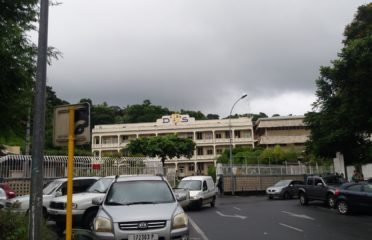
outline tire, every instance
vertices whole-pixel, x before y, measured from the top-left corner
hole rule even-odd
[[[216,199],[214,196],[213,199],[211,203],[210,204],[212,208],[215,207],[215,203]]]
[[[340,214],[345,215],[349,214],[350,212],[349,206],[348,205],[346,201],[344,200],[342,200],[338,202],[337,205],[337,209]]]
[[[335,200],[333,195],[332,194],[328,194],[327,196],[326,205],[330,208],[334,208],[335,206]]]
[[[289,192],[284,192],[283,197],[283,199],[290,199],[290,195]]]
[[[200,209],[202,208],[203,204],[203,200],[201,199],[199,199],[197,203],[197,208]]]
[[[97,215],[98,209],[92,209],[94,210],[90,210],[84,214],[82,225],[83,228],[86,229],[91,230],[93,226],[93,221],[96,215]]]
[[[299,194],[300,204],[304,206],[304,205],[308,205],[308,199],[305,194],[306,193],[301,193]]]
[[[271,196],[270,194],[268,197],[269,200],[272,200],[273,198],[272,194]]]

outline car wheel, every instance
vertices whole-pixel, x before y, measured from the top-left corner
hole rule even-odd
[[[215,196],[210,204],[212,206],[210,207],[215,207],[215,200],[216,202]]]
[[[95,217],[97,214],[98,210],[91,210],[86,213],[85,214],[83,218],[83,220],[82,227],[86,229],[92,229],[93,225],[93,221]]]
[[[333,195],[331,194],[330,193],[327,197],[327,201],[326,203],[328,207],[333,208],[335,207],[335,200]]]
[[[201,199],[199,199],[197,204],[197,208],[200,209],[202,208],[203,204],[203,200]]]
[[[349,213],[350,212],[349,207],[346,201],[344,200],[342,200],[338,202],[337,207],[339,213],[343,215],[345,215]]]
[[[270,194],[268,197],[269,200],[272,200],[273,198],[272,194],[271,196]]]
[[[306,193],[300,193],[299,200],[300,198],[300,204],[303,205],[307,205],[308,204],[308,200],[305,194]]]

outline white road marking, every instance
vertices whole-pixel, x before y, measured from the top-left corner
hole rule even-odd
[[[205,234],[193,220],[189,217],[188,218],[192,226],[199,234],[202,238],[204,240],[208,240],[208,239]]]
[[[280,212],[285,213],[291,216],[310,220],[315,220],[315,219],[311,217],[304,214],[297,214],[289,212],[283,211]]]
[[[239,211],[241,211],[241,209],[237,207],[232,207],[235,209]]]
[[[301,232],[305,231],[304,230],[291,226],[281,223],[278,223],[281,225],[288,228]]]
[[[227,215],[222,213],[218,211],[216,211],[217,214],[223,217],[226,217],[239,218],[243,220],[247,218],[246,216],[236,215],[238,214],[231,215]]]

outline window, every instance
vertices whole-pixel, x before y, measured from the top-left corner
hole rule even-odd
[[[241,137],[240,132],[241,131],[235,131],[235,138],[240,138]]]
[[[364,185],[364,191],[370,193],[372,193],[372,184],[368,184]]]
[[[224,149],[216,149],[216,153],[218,154],[222,154],[223,150]]]
[[[317,186],[320,182],[323,186],[323,184],[322,180],[317,178],[316,180],[315,178],[315,184],[313,185]]]
[[[190,171],[194,172],[195,170],[195,165],[193,164],[189,164],[188,167],[189,171]]]
[[[203,191],[207,191],[208,189],[206,181],[203,181]]]
[[[313,180],[314,179],[311,178],[307,179],[307,185],[313,185]]]
[[[203,135],[202,132],[197,132],[196,135],[197,139],[199,140],[203,139]]]
[[[213,155],[213,149],[207,149],[207,155]]]
[[[203,155],[203,148],[197,148],[197,155]]]
[[[225,131],[225,136],[226,138],[230,138],[230,131]]]
[[[95,140],[95,144],[99,144],[99,137],[96,137]]]
[[[359,184],[354,184],[356,185],[349,186],[347,189],[348,191],[359,192],[361,191],[361,185]]]
[[[216,139],[221,139],[222,137],[221,133],[216,133]]]

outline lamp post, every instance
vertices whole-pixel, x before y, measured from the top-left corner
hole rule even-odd
[[[232,162],[233,162],[232,155],[232,136],[233,136],[231,124],[231,118],[232,112],[235,106],[239,101],[247,96],[247,94],[242,95],[240,98],[236,100],[232,107],[230,111],[229,118],[229,132],[230,134],[229,139],[230,137],[229,146],[229,161],[231,174],[232,190],[232,195],[234,195],[234,188],[235,188],[233,179],[233,175]]]

